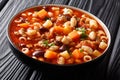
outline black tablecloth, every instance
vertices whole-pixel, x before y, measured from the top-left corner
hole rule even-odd
[[[120,28],[119,30],[120,22],[120,0],[8,0],[10,1],[4,0],[0,0],[0,23],[0,80],[42,80],[50,80],[54,79],[58,80],[60,79],[65,80],[63,79],[78,80],[120,80],[120,66],[119,68],[120,62]],[[68,5],[83,9],[90,12],[101,19],[107,26],[111,34],[111,44],[109,49],[107,52],[107,54],[100,64],[93,67],[91,67],[82,72],[77,70],[75,74],[62,76],[61,75],[49,74],[42,72],[38,70],[32,69],[27,66],[26,65],[21,63],[13,54],[11,51],[11,49],[9,48],[7,39],[6,34],[6,29],[8,26],[9,22],[12,17],[13,16],[19,12],[19,11],[31,6],[41,5],[42,4],[61,4]]]

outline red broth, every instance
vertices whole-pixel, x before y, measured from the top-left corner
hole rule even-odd
[[[18,14],[12,21],[10,25],[10,37],[12,41],[17,47],[19,50],[28,56],[38,60],[41,61],[50,63],[55,64],[65,65],[66,64],[79,64],[87,62],[92,60],[96,58],[101,55],[107,47],[108,45],[108,39],[105,32],[102,28],[100,24],[94,19],[88,15],[82,12],[68,8],[52,6],[46,6],[44,7],[36,7],[28,9]]]

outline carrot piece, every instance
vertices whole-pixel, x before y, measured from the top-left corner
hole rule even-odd
[[[37,16],[42,19],[44,19],[47,15],[48,14],[46,10],[43,9],[41,10],[38,12],[37,11]]]
[[[81,58],[85,55],[77,49],[76,49],[72,52],[72,56],[77,59],[80,58]]]
[[[18,24],[18,26],[25,28],[28,28],[29,27],[29,23],[20,23],[22,24]]]
[[[68,34],[68,35],[72,40],[76,40],[80,38],[80,35],[76,32],[78,31],[74,30],[73,31]]]
[[[59,34],[63,33],[64,32],[64,28],[60,26],[54,26],[54,31]]]
[[[48,59],[52,59],[57,58],[57,53],[53,51],[47,50],[44,55],[44,57]]]
[[[64,27],[64,34],[67,34],[71,32],[72,30],[72,29],[69,25],[68,27]]]

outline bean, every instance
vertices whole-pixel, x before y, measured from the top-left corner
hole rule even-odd
[[[63,43],[59,41],[55,41],[55,44],[59,46],[62,46],[63,44]]]
[[[62,45],[59,49],[60,52],[64,51],[68,49],[68,46],[66,45]]]
[[[45,51],[41,50],[36,50],[38,51],[34,51],[32,55],[36,57],[39,57],[44,55]]]
[[[50,30],[46,29],[48,28],[41,27],[39,30],[41,34]]]
[[[71,18],[71,16],[69,15],[65,15],[66,18],[69,22]]]

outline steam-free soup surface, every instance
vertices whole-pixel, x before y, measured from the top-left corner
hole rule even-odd
[[[46,6],[42,7],[36,7],[28,9],[18,14],[12,21],[10,25],[10,37],[12,41],[19,50],[28,56],[38,60],[40,61],[47,62],[53,64],[65,65],[66,64],[79,64],[87,62],[92,60],[96,58],[101,55],[107,47],[108,45],[108,39],[105,32],[104,31],[99,23],[94,19],[86,14],[79,11],[68,8],[53,6]]]

